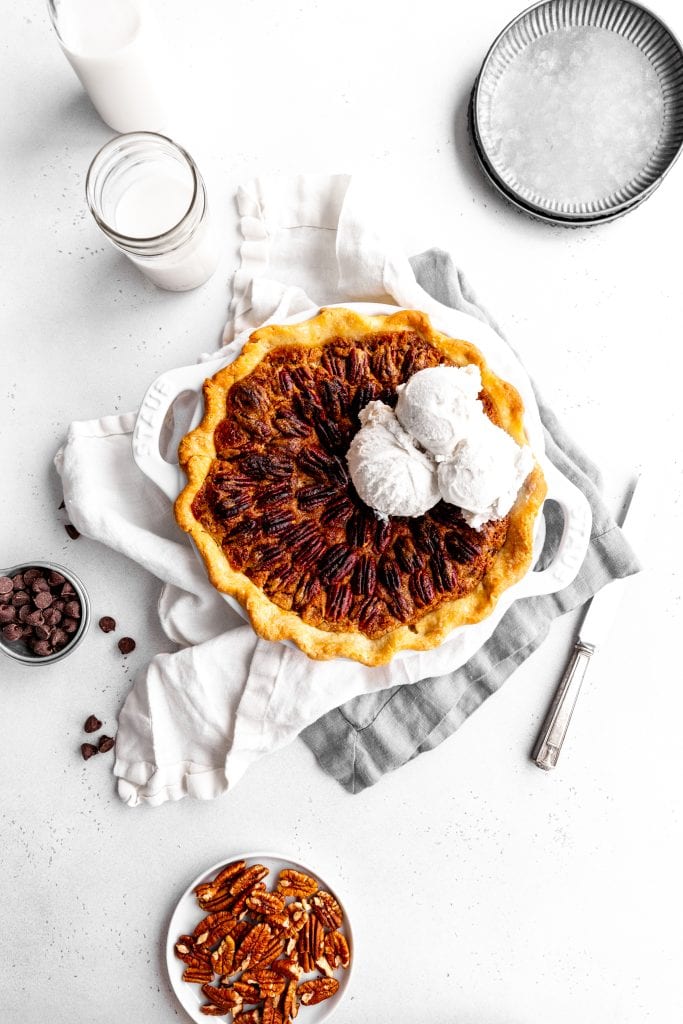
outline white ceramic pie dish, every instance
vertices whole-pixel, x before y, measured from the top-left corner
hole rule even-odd
[[[492,614],[478,623],[457,627],[441,645],[443,658],[434,659],[433,652],[402,651],[393,660],[422,659],[426,671],[446,671],[464,663],[488,639],[505,612],[515,600],[560,591],[575,578],[587,550],[592,522],[590,506],[581,491],[556,469],[545,456],[542,424],[528,375],[508,344],[485,323],[464,313],[435,304],[427,311],[435,328],[449,336],[469,341],[478,347],[494,372],[518,390],[525,405],[525,425],[530,445],[545,474],[548,490],[546,501],[553,500],[560,506],[564,519],[563,533],[551,561],[543,571],[528,571],[523,578],[503,592]],[[201,391],[203,382],[239,355],[242,345],[232,344],[229,354],[224,352],[212,360],[168,371],[153,382],[143,398],[133,435],[133,454],[138,467],[174,502],[187,481],[177,462],[166,461],[160,447],[175,403],[180,399],[185,409],[184,433],[196,426],[202,417]],[[340,303],[367,316],[396,313],[398,306],[373,303]],[[544,519],[539,514],[536,538],[537,555],[542,550],[544,536]],[[223,598],[248,622],[247,613],[233,597],[223,593]],[[287,318],[283,323],[297,323],[317,314],[317,309]]]

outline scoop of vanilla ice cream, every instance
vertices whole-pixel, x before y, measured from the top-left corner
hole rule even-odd
[[[463,367],[439,366],[419,371],[397,389],[399,395],[396,412],[399,422],[424,448],[438,458],[451,456],[458,442],[468,435],[470,419],[482,415],[483,408],[477,397],[482,387],[481,375],[478,366],[471,364]]]
[[[459,442],[452,456],[438,464],[439,489],[444,500],[461,508],[466,522],[476,530],[491,520],[501,518],[509,512],[524,481],[533,467],[534,460],[530,447],[518,445],[508,433],[491,422],[483,414],[481,420],[466,438]]]
[[[362,410],[359,416],[362,426],[353,439],[347,454],[347,460],[352,481],[361,499],[381,517],[398,516],[420,516],[440,500],[439,488],[433,463],[423,452],[419,451],[411,438],[401,426],[391,408],[380,401],[372,401]]]

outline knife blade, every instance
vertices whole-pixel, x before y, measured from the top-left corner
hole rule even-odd
[[[602,645],[610,632],[631,577],[613,581],[602,588],[591,600],[581,624],[578,637],[568,664],[556,691],[532,751],[532,760],[540,769],[549,770],[556,766],[581,688],[593,655]],[[642,474],[637,480],[621,527],[636,550],[643,549],[639,541],[645,534],[652,511],[651,496],[651,481]]]

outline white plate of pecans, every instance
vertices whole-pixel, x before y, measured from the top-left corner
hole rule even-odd
[[[299,1024],[319,1024],[330,1017],[348,989],[353,959],[352,931],[347,911],[333,888],[318,874],[302,864],[277,854],[259,852],[240,855],[207,868],[191,883],[180,898],[169,924],[166,951],[168,974],[176,996],[192,1020],[200,1023],[213,1016],[237,1024],[290,1024],[300,1012]]]

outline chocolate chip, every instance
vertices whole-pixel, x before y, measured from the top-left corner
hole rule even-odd
[[[87,761],[90,758],[94,755],[98,753],[98,748],[90,743],[83,743],[81,746],[81,752],[83,759]]]
[[[100,752],[105,753],[112,749],[114,747],[115,741],[112,737],[107,736],[103,734],[99,739],[98,748]]]
[[[115,619],[109,616],[103,616],[99,621],[99,627],[104,633],[108,633],[114,631],[116,627]]]
[[[31,630],[35,637],[39,640],[48,640],[51,631],[49,626],[45,625],[37,625],[33,627],[32,626]]]
[[[79,531],[71,524],[65,524],[65,530],[70,538],[73,540],[78,539],[80,535]]]
[[[41,574],[41,572],[38,568],[30,568],[24,572],[23,576],[24,580],[24,585],[27,587],[31,585]]]
[[[85,732],[90,733],[95,732],[101,728],[102,723],[96,716],[91,714],[86,720],[83,727]]]
[[[31,585],[32,590],[34,593],[45,592],[49,592],[49,584],[44,576],[40,576],[33,581]]]
[[[75,594],[75,591],[72,585],[69,581],[66,581],[61,588],[60,592],[60,596],[64,598],[68,597]]]
[[[50,571],[47,577],[47,581],[51,587],[57,586],[66,582],[65,578],[60,572],[54,571]]]
[[[56,626],[62,621],[62,613],[57,609],[53,606],[47,608],[43,613],[43,621],[48,626]]]
[[[20,573],[15,575],[12,579],[13,587],[15,591],[21,590],[25,590],[24,576]]]
[[[50,632],[50,641],[53,647],[56,648],[64,646],[68,639],[68,635],[63,629],[56,627]]]
[[[65,604],[64,609],[65,615],[77,619],[81,616],[80,602],[72,600]]]
[[[132,638],[128,637],[122,637],[118,642],[118,647],[122,654],[126,655],[130,653],[134,650],[136,646],[136,642]]]
[[[52,595],[48,592],[41,591],[35,595],[34,602],[36,608],[43,610],[49,608],[53,601]]]
[[[65,601],[61,599],[56,599],[58,600],[53,601],[51,608],[62,613],[65,607]]]
[[[0,623],[9,623],[15,621],[17,614],[16,610],[12,605],[4,603],[0,603]]]
[[[3,638],[8,642],[13,642],[21,638],[23,633],[22,627],[17,623],[11,622],[3,626],[2,633]]]
[[[10,594],[13,589],[13,582],[11,578],[3,575],[0,579],[0,594]]]
[[[21,623],[26,623],[28,616],[33,612],[29,603],[20,607],[18,613],[18,618]]]
[[[40,609],[36,609],[28,613],[25,619],[26,624],[33,626],[38,625],[42,625],[44,622],[42,611]]]
[[[29,594],[23,590],[17,590],[12,596],[12,604],[16,607],[20,607],[23,605],[29,604],[31,599]]]
[[[34,640],[30,642],[31,648],[36,655],[41,657],[50,655],[52,652],[52,648],[48,640]]]

